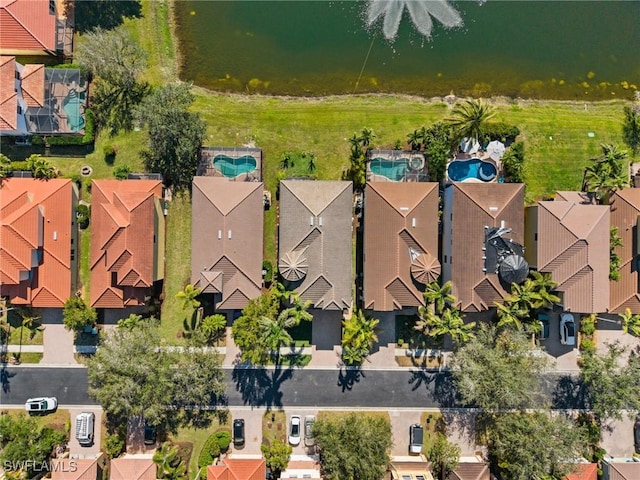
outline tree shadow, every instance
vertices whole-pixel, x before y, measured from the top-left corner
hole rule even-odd
[[[5,363],[4,362],[0,368],[0,386],[3,393],[10,393],[10,379],[17,374],[14,372],[9,372]]]
[[[583,409],[587,403],[587,390],[583,382],[577,377],[569,375],[563,375],[559,377],[553,376],[549,379],[544,379],[547,383],[546,389],[551,391],[551,398],[552,408],[557,409]],[[549,382],[555,382],[555,385],[549,385]]]
[[[122,24],[126,18],[139,18],[142,16],[141,3],[139,0],[122,0],[118,1],[108,0],[93,0],[91,1],[67,2],[74,5],[75,31],[82,33],[92,30],[98,27],[108,30],[112,29]]]
[[[423,386],[429,393],[429,394],[441,408],[459,408],[464,406],[455,385],[453,377],[449,372],[430,372],[425,369],[412,369],[410,378],[408,383],[412,385],[412,391],[416,391]]]
[[[339,371],[338,375],[337,386],[341,388],[343,392],[347,391],[351,391],[356,383],[359,383],[362,378],[367,378],[360,366],[347,366],[341,365]]]

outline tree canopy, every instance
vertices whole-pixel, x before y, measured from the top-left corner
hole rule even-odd
[[[623,135],[623,141],[635,156],[640,150],[640,96],[637,96],[638,100],[633,106],[625,106],[623,110],[624,116],[622,129]]]
[[[95,309],[87,305],[81,297],[76,296],[72,296],[65,302],[63,310],[63,322],[66,328],[70,330],[81,330],[86,327],[95,324],[97,317],[97,313]]]
[[[89,394],[100,403],[110,417],[120,421],[136,416],[142,416],[152,425],[164,424],[170,428],[208,416],[196,407],[207,405],[215,405],[218,398],[224,394],[224,386],[220,355],[200,350],[190,350],[179,353],[160,348],[160,335],[156,325],[144,321],[131,328],[118,328],[109,331],[94,357],[88,360]]]
[[[206,132],[206,124],[197,113],[190,112],[189,108],[195,99],[191,91],[191,85],[182,83],[163,86],[144,99],[137,110],[137,116],[140,121],[148,126],[149,148],[142,153],[147,171],[162,173],[166,184],[179,191],[190,187],[192,180],[196,173],[199,160],[199,150],[202,145]]]
[[[464,403],[474,405],[487,411],[496,411],[504,409],[538,408],[541,402],[541,375],[549,362],[543,357],[536,355],[530,341],[522,332],[514,331],[498,332],[495,327],[483,324],[472,339],[462,346],[453,356],[451,366],[456,387]]]
[[[261,451],[265,459],[266,466],[274,473],[276,478],[279,478],[279,474],[286,469],[289,462],[292,451],[292,447],[287,443],[277,439],[268,445],[262,444],[261,447]]]
[[[327,480],[366,479],[378,479],[383,477],[390,460],[389,451],[392,445],[391,426],[387,418],[381,416],[358,413],[351,413],[344,416],[330,416],[318,418],[313,427],[313,434],[321,453],[321,466],[323,477]]]

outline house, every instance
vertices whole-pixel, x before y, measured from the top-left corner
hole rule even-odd
[[[0,296],[7,296],[13,305],[30,305],[34,307],[62,308],[67,299],[76,292],[78,239],[76,223],[76,207],[78,200],[78,192],[74,183],[67,179],[40,180],[31,178],[7,178],[0,182]]]
[[[640,476],[640,459],[635,457],[629,458],[623,457],[617,458],[609,457],[605,457],[602,463],[602,472],[603,470],[602,480],[637,480]]]
[[[525,257],[531,267],[550,275],[552,280],[558,284],[556,290],[564,309],[568,311],[582,313],[593,313],[606,312],[609,308],[609,261],[610,215],[609,206],[591,204],[589,198],[583,199],[581,192],[559,192],[554,201],[540,201],[537,205],[526,208],[526,250]]]
[[[142,180],[95,180],[92,184],[91,222],[92,226],[90,265],[91,272],[90,305],[95,308],[122,308],[144,305],[146,297],[150,295],[150,289],[164,277],[164,217],[162,205],[162,185],[160,181]]]
[[[65,9],[60,7],[66,2],[47,0],[0,0],[0,54],[25,55],[49,55],[68,54],[72,51],[73,31],[70,21],[67,21]]]
[[[265,460],[261,458],[257,459],[251,458],[223,458],[218,465],[212,465],[207,467],[207,480],[264,480],[266,477],[266,465]]]
[[[98,480],[103,478],[103,472],[106,466],[106,456],[102,454],[95,458],[68,458],[52,459],[50,466],[52,480]]]
[[[66,134],[83,135],[85,126],[85,111],[87,100],[87,83],[79,69],[46,68],[43,64],[31,64],[23,65],[17,62],[13,56],[0,56],[0,134],[14,136]]]
[[[379,311],[391,311],[424,305],[423,291],[424,285],[439,280],[441,267],[438,257],[438,210],[439,204],[438,183],[410,182],[406,183],[384,182],[366,184],[364,199],[364,308]]]
[[[320,480],[322,479],[319,462],[312,457],[305,455],[291,455],[287,467],[280,475],[280,479],[301,479],[299,478]]]
[[[431,472],[431,463],[425,460],[421,456],[419,459],[411,457],[395,456],[390,463],[389,468],[390,480],[435,480]]]
[[[150,455],[144,456],[139,456],[127,455],[119,458],[115,458],[110,461],[110,480],[156,480],[157,476],[157,468]]]
[[[248,305],[249,301],[260,296],[262,287],[263,233],[263,184],[259,182],[232,182],[220,177],[195,177],[193,181],[192,196],[192,234],[191,283],[204,293],[214,295],[216,310],[241,310]]]
[[[458,465],[454,471],[449,473],[445,478],[445,480],[490,480],[491,477],[488,463],[479,460],[475,457],[461,457]]]
[[[640,189],[632,188],[616,191],[610,199],[611,215],[611,227],[618,228],[618,234],[621,239],[622,245],[614,250],[620,259],[620,280],[610,282],[610,311],[616,313],[622,313],[628,308],[635,314],[640,314],[640,279],[638,275],[638,269],[640,257],[640,239],[638,226],[640,218]]]
[[[577,463],[575,465],[576,471],[566,476],[563,480],[597,480],[598,465],[595,463]]]
[[[443,231],[442,281],[453,281],[452,293],[457,299],[459,308],[465,312],[477,312],[487,310],[494,306],[494,302],[503,300],[509,293],[509,286],[513,283],[522,283],[528,274],[528,266],[523,258],[524,216],[524,185],[512,183],[480,183],[462,182],[448,185],[444,190]]]
[[[311,302],[312,308],[342,312],[352,306],[352,183],[344,181],[285,180],[280,183],[279,266],[280,275],[300,294],[302,300]]]

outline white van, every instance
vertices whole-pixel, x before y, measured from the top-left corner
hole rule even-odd
[[[95,414],[91,413],[84,412],[79,414],[76,418],[75,429],[75,434],[76,438],[81,446],[91,446],[93,443]]]

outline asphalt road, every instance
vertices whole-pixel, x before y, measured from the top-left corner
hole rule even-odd
[[[431,373],[420,370],[367,370],[363,371],[345,370],[286,369],[277,372],[273,370],[236,368],[225,370],[227,385],[227,395],[226,402],[228,406],[312,407],[435,408],[449,408],[462,407],[452,386],[451,377],[448,373]],[[28,397],[43,396],[57,396],[60,405],[92,405],[96,404],[87,394],[87,371],[83,368],[6,367],[0,370],[0,408],[4,405],[22,405]],[[560,377],[552,375],[546,377],[546,393],[555,408],[582,408],[582,390],[572,377]]]

